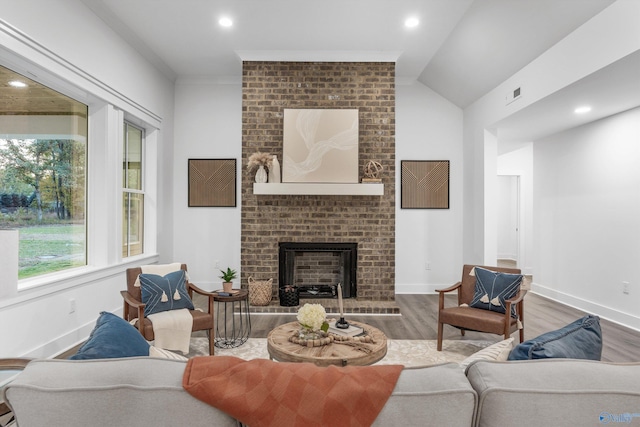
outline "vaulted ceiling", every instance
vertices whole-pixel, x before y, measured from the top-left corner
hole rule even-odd
[[[397,84],[419,81],[461,108],[466,108],[611,4],[613,0],[279,0],[81,0],[170,79],[208,78],[240,82],[242,60],[306,61],[396,61]],[[500,143],[528,141],[640,105],[640,51],[499,122]],[[30,91],[38,91],[39,104],[28,106],[41,114],[55,113],[71,101],[37,84]],[[570,112],[568,106],[588,97],[600,104],[599,111],[589,116],[577,117]],[[0,114],[20,104],[16,97],[22,92],[0,84]],[[408,17],[416,17],[420,22],[415,28],[405,28],[404,23]],[[233,26],[225,28],[217,23],[223,15],[233,20]]]
[[[492,89],[609,5],[613,0],[296,0],[134,0],[82,0],[89,7],[170,77],[202,76],[240,79],[241,60],[358,61],[397,61],[396,74],[399,83],[420,81],[460,107],[465,107]],[[217,24],[222,15],[233,19],[233,27],[224,28]],[[406,28],[404,22],[409,16],[419,19],[418,27]]]

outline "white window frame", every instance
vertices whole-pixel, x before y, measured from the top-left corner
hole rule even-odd
[[[0,61],[2,65],[37,81],[88,106],[88,123],[89,127],[87,153],[86,202],[86,265],[8,283],[0,296],[0,309],[77,286],[81,286],[95,279],[121,271],[123,265],[138,265],[158,262],[157,245],[157,167],[160,118],[98,80],[67,63],[65,67],[60,67],[60,58],[51,53],[41,56],[42,51],[37,53],[38,61],[24,59],[34,55],[30,40],[24,39],[24,44],[14,51],[0,45]],[[120,208],[122,203],[122,130],[125,119],[145,131],[145,162],[147,166],[142,179],[145,183],[144,236],[144,253],[123,260],[121,236],[122,232]],[[0,30],[5,26],[0,21]]]
[[[128,259],[135,256],[144,254],[145,248],[145,221],[144,214],[146,211],[146,196],[145,189],[147,178],[145,175],[146,169],[146,133],[145,129],[125,119],[123,122],[123,138],[126,138],[125,126],[130,126],[140,131],[142,135],[141,138],[141,189],[134,189],[125,186],[125,182],[122,183],[122,188],[121,201],[124,194],[141,194],[143,197],[143,209],[142,232],[142,237],[140,243],[142,246],[142,250],[141,254],[131,255],[129,253],[126,255],[122,255],[122,259]],[[127,236],[130,236],[131,223],[129,222],[124,217],[122,218],[123,226],[126,221],[128,223],[128,228]],[[123,162],[120,164],[124,164],[125,153],[128,149],[128,141],[127,144],[127,149],[124,148],[124,140],[122,145],[123,149]],[[126,242],[123,241],[121,247],[125,246]],[[130,249],[131,243],[130,241],[127,248]],[[121,210],[124,211],[124,208],[121,204]],[[122,228],[121,230],[121,237],[122,235]]]

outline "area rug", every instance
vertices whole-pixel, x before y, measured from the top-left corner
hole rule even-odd
[[[437,340],[388,340],[387,355],[376,364],[401,364],[408,367],[426,366],[451,362],[458,363],[480,350],[494,343],[490,341],[468,340],[443,340],[443,349],[440,353],[436,350]],[[266,338],[251,338],[241,346],[233,349],[215,349],[215,354],[234,356],[247,360],[259,358],[269,359]],[[204,338],[192,338],[188,357],[208,355],[208,340]]]

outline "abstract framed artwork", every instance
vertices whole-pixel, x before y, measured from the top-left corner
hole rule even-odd
[[[449,209],[449,198],[450,164],[448,160],[435,161],[431,160],[420,160],[416,161],[401,161],[401,208],[406,209]]]
[[[236,159],[188,159],[188,207],[236,207]]]
[[[359,178],[358,149],[359,128],[358,109],[284,109],[283,120],[283,182],[330,183],[357,183]]]

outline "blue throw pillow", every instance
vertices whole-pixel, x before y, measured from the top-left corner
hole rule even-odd
[[[75,360],[93,359],[116,358],[142,356],[149,356],[149,344],[142,336],[137,329],[123,319],[109,312],[101,312],[95,327],[91,333],[88,340],[81,346],[77,353],[69,358]]]
[[[598,316],[587,315],[558,330],[546,333],[517,345],[510,353],[508,360],[524,360],[554,358],[565,358],[595,360],[600,360],[602,351],[602,335]]]
[[[141,289],[142,302],[146,304],[144,311],[145,316],[159,312],[185,308],[193,310],[194,306],[188,294],[186,287],[186,272],[182,269],[162,276],[151,274],[140,274],[139,278]]]
[[[471,307],[484,309],[501,313],[505,313],[506,309],[505,300],[513,298],[518,293],[523,277],[522,275],[496,272],[477,267],[474,268],[476,278],[476,282],[474,295],[470,305]],[[516,318],[515,306],[512,306],[512,316]]]

